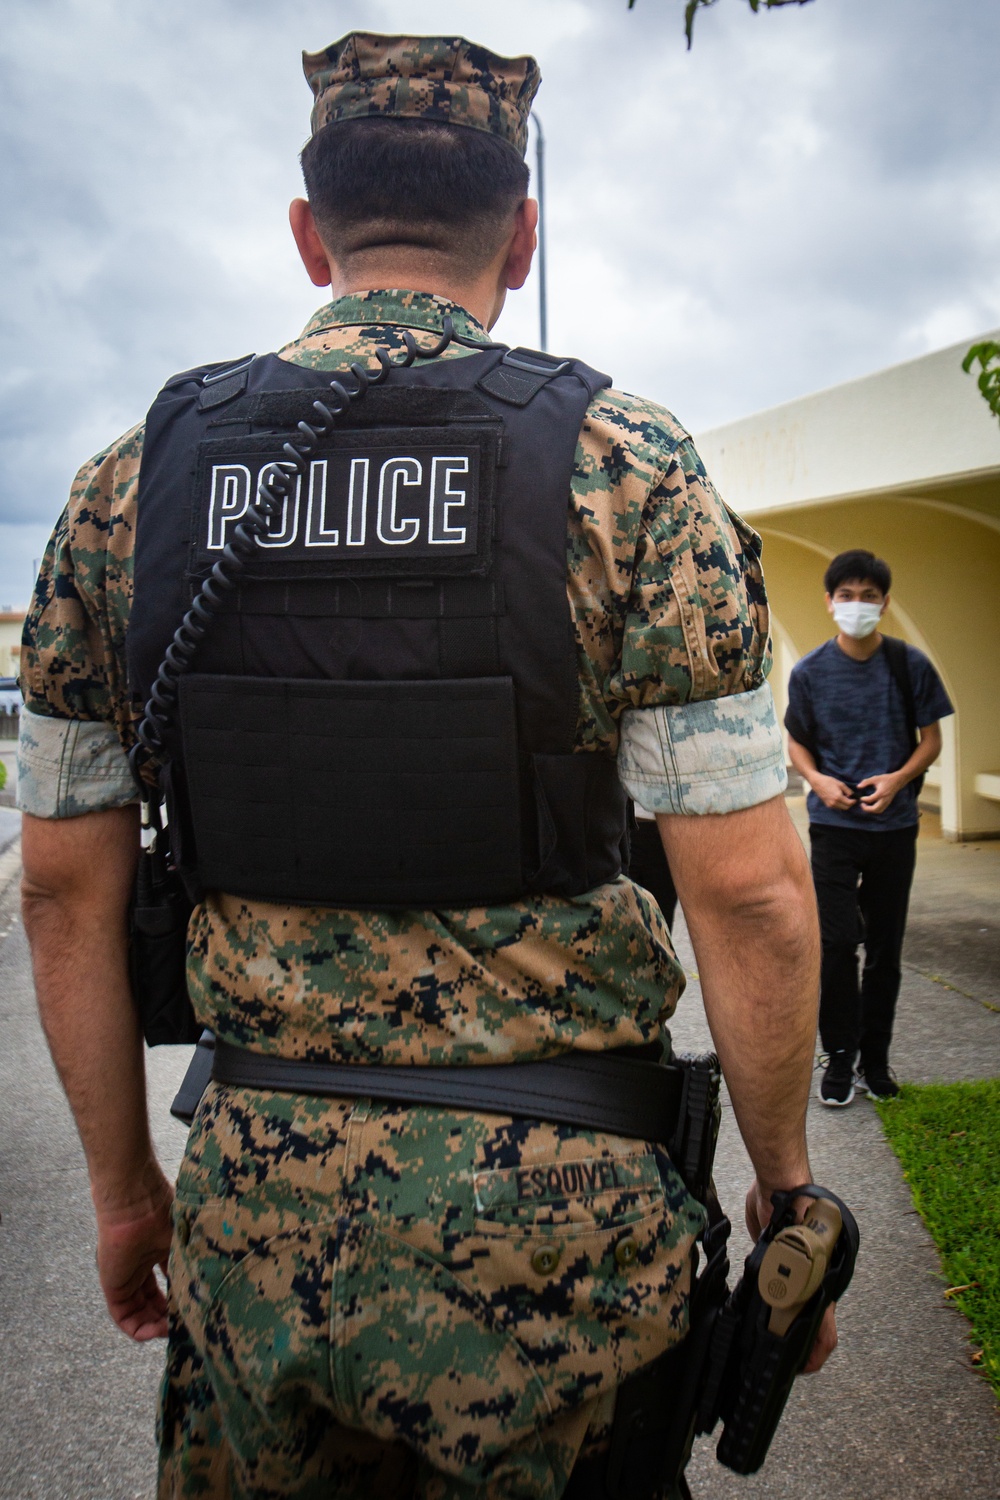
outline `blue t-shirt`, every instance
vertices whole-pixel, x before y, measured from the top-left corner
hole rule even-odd
[[[914,745],[908,734],[903,696],[891,675],[882,646],[866,662],[849,658],[832,638],[801,659],[792,670],[789,685],[789,710],[811,734],[819,770],[854,787],[868,777],[898,770],[909,759]],[[886,831],[914,826],[918,820],[916,783],[908,783],[882,814],[867,813],[857,806],[844,810],[827,808],[812,790],[807,796],[807,806],[811,823],[847,828]],[[912,645],[906,647],[918,727],[923,728],[955,712],[939,676],[927,657]]]

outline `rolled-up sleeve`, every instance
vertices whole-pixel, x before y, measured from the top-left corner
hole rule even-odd
[[[24,700],[18,744],[18,805],[24,811],[41,818],[65,818],[127,805],[137,797],[127,762],[127,748],[133,741],[134,712],[126,682],[124,642],[130,604],[136,496],[143,429],[137,428],[81,467],[47,546],[26,617],[22,640],[20,685]]]
[[[104,722],[46,716],[24,709],[19,720],[17,803],[21,810],[40,818],[58,819],[124,806],[136,800],[136,791],[123,747],[113,726]]]
[[[784,792],[787,782],[782,742],[771,687],[766,682],[757,689],[711,700],[627,710],[622,716],[618,767],[625,789],[640,806],[652,812],[701,815],[732,812],[758,805]]]

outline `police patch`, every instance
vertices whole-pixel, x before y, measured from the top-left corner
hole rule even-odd
[[[260,578],[392,574],[436,575],[487,571],[492,536],[496,430],[464,425],[460,428],[380,429],[339,433],[312,454],[247,568],[247,576]],[[290,467],[279,437],[210,440],[201,445],[192,514],[191,574],[203,574],[215,563],[277,467]]]

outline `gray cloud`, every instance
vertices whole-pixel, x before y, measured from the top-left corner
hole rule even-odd
[[[165,376],[186,365],[279,345],[300,328],[318,298],[296,261],[285,223],[286,201],[300,189],[296,155],[306,131],[309,101],[297,57],[348,29],[463,31],[503,51],[536,51],[546,79],[538,102],[548,140],[550,343],[611,370],[620,385],[658,397],[693,427],[709,425],[959,339],[1000,322],[1000,176],[995,66],[1000,50],[1000,8],[991,0],[944,6],[932,0],[828,0],[753,17],[741,0],[725,0],[699,17],[693,52],[683,51],[681,1],[567,0],[510,0],[503,8],[475,0],[360,0],[351,6],[311,0],[9,0],[0,47],[0,139],[4,313],[0,375],[0,601],[24,600],[30,573],[78,463],[140,418]],[[532,283],[504,314],[496,333],[514,343],[538,340]]]

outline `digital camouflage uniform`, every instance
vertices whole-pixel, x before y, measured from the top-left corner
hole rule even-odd
[[[617,1383],[685,1334],[692,1245],[704,1217],[662,1152],[629,1138],[483,1114],[252,1091],[211,1084],[192,1127],[179,1177],[171,1271],[171,1331],[160,1421],[161,1497],[387,1497],[558,1497],[578,1456],[605,1441]],[[659,908],[624,876],[574,899],[534,896],[504,907],[382,913],[283,906],[211,892],[191,916],[188,984],[199,1020],[228,1042],[287,1057],[394,1064],[493,1063],[640,1045],[658,1039],[684,984]],[[782,791],[784,766],[770,692],[768,622],[756,535],[719,500],[686,433],[662,407],[608,389],[591,401],[577,445],[567,512],[568,591],[580,665],[576,751],[616,754],[628,790],[649,809],[699,814],[752,806]],[[130,700],[125,665],[142,426],[83,467],[46,552],[24,633],[20,799],[30,813],[57,818],[124,804],[133,798],[125,757],[142,706]],[[316,124],[361,113],[420,113],[497,131],[519,147],[538,73],[530,59],[503,60],[465,43],[357,37],[305,60],[318,98]],[[405,327],[430,344],[449,314],[459,334],[487,337],[465,310],[430,294],[385,291],[346,296],[321,309],[281,355],[297,364],[332,371],[402,346]]]

